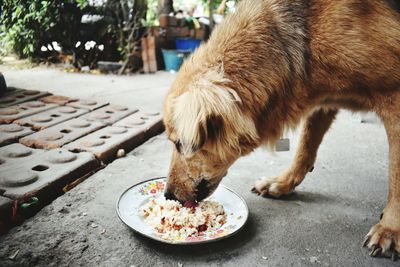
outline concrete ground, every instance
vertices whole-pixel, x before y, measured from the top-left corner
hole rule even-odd
[[[173,80],[176,75],[166,72],[159,72],[156,74],[125,76],[111,75],[101,75],[74,73],[68,73],[60,69],[52,68],[37,67],[32,69],[25,69],[21,70],[15,69],[2,69],[0,64],[0,70],[5,77],[8,86],[45,91],[56,94],[72,97],[91,99],[131,107],[161,110],[162,106],[162,99]]]
[[[290,134],[292,149],[288,152],[270,153],[260,149],[236,162],[222,182],[243,196],[250,209],[249,221],[243,230],[231,238],[212,244],[184,247],[161,244],[135,234],[119,220],[115,211],[116,200],[126,188],[142,180],[167,175],[171,146],[164,134],[151,139],[124,158],[117,160],[44,208],[35,216],[0,238],[0,266],[216,266],[400,266],[387,259],[370,258],[366,249],[361,247],[361,241],[372,225],[378,222],[380,214],[386,203],[387,191],[388,146],[383,126],[377,122],[361,123],[359,115],[342,112],[325,138],[319,152],[319,156],[314,169],[292,195],[280,200],[259,197],[250,192],[254,180],[261,176],[278,175],[290,164],[298,138],[298,133]],[[85,85],[92,77],[61,74],[52,80],[51,84],[43,86],[36,81],[37,77],[46,80],[45,76],[34,75],[30,76],[15,72],[10,75],[5,73],[9,84],[20,86],[30,84],[24,77],[30,77],[37,88],[48,90],[62,84],[61,77],[72,86],[71,93],[83,78]],[[127,91],[138,81],[146,77],[122,77],[133,84],[124,85]],[[116,96],[121,86],[112,85],[107,90],[97,89],[112,96],[109,90],[114,90]],[[128,101],[124,92],[112,102]],[[152,101],[161,102],[161,98],[156,98],[149,93],[147,97],[154,97]],[[80,96],[78,89],[72,96]],[[68,91],[58,91],[67,96]],[[92,82],[100,87],[103,83]],[[108,76],[99,79],[112,79]],[[17,253],[14,259],[8,259]],[[93,98],[98,96],[92,92]],[[132,99],[136,100],[133,92]]]

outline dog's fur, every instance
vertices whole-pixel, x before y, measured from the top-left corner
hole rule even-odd
[[[375,111],[382,119],[387,131],[390,148],[390,187],[388,203],[381,221],[368,232],[366,243],[371,250],[372,255],[393,255],[400,251],[400,4],[397,0],[242,0],[234,14],[228,16],[222,24],[216,28],[208,42],[200,47],[183,65],[165,100],[164,121],[169,138],[175,145],[170,170],[166,195],[182,201],[203,199],[213,192],[232,163],[238,158],[249,153],[259,146],[274,144],[286,129],[295,127],[301,119],[305,119],[301,140],[293,163],[282,175],[257,181],[253,191],[259,194],[277,197],[291,192],[303,179],[314,163],[318,147],[340,108],[345,108],[355,111]]]

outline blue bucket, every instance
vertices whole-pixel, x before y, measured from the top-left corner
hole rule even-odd
[[[190,50],[191,52],[195,51],[195,49],[199,47],[201,43],[201,41],[200,39],[186,38],[178,38],[175,40],[176,48],[176,49],[181,50]]]
[[[183,62],[184,58],[186,57],[187,51],[177,50],[170,50],[162,49],[163,59],[164,59],[165,69],[168,71],[178,71]]]

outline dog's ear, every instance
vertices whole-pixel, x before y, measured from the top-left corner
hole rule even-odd
[[[232,89],[211,85],[207,88],[201,87],[188,91],[179,96],[174,100],[172,117],[171,121],[178,140],[180,141],[182,154],[189,155],[203,147],[206,142],[211,141],[218,143],[225,131],[226,124],[231,120],[230,116],[237,117],[238,111],[239,99],[237,95]]]
[[[188,85],[186,85],[188,89],[179,95],[174,97],[171,103],[171,117],[170,121],[172,125],[177,138],[180,142],[181,154],[189,155],[203,147],[207,142],[212,142],[208,149],[219,155],[223,159],[227,158],[227,155],[240,153],[242,150],[240,143],[240,139],[251,140],[255,142],[259,138],[254,121],[241,110],[242,105],[242,101],[237,92],[230,87],[230,81],[224,77],[222,71],[210,70]]]
[[[194,152],[200,149],[207,142],[205,141],[214,142],[220,138],[223,138],[223,133],[224,133],[223,129],[224,125],[223,124],[223,120],[222,116],[218,115],[211,115],[206,118],[206,121],[202,123],[199,127],[199,142],[192,147],[192,151]]]

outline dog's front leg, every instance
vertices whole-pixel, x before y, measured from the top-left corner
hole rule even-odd
[[[394,106],[389,105],[385,105],[385,110],[380,115],[384,122],[387,133],[389,144],[389,189],[388,202],[386,206],[382,217],[379,223],[372,227],[365,239],[364,246],[367,246],[370,250],[370,256],[381,256],[392,257],[392,259],[396,260],[400,251],[400,113],[400,106],[399,108],[400,94],[396,101],[394,98],[390,103]]]
[[[275,197],[291,193],[297,185],[299,185],[303,180],[308,172],[312,170],[319,146],[322,141],[324,134],[327,132],[337,113],[337,110],[332,110],[320,109],[311,114],[306,120],[304,124],[300,141],[294,160],[289,168],[282,174],[280,176],[267,178],[262,178],[256,182],[252,191],[263,196],[269,195]]]

